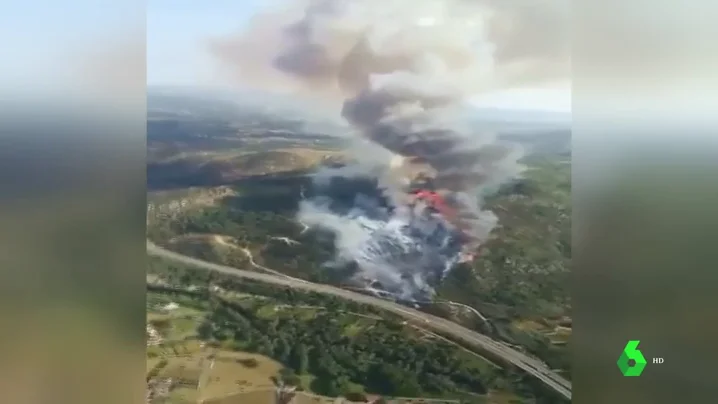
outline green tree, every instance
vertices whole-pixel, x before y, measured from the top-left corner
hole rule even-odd
[[[278,339],[275,344],[275,353],[276,353],[275,357],[277,357],[281,363],[286,364],[290,364],[291,352],[291,346],[283,339]]]
[[[406,371],[394,365],[385,363],[374,364],[369,372],[370,375],[367,381],[374,390],[386,395],[411,397],[420,396],[422,391],[420,385],[416,379],[416,375]]]
[[[308,355],[308,351],[306,347],[303,343],[299,343],[293,350],[290,364],[293,368],[299,374],[306,374],[308,371],[309,362]]]

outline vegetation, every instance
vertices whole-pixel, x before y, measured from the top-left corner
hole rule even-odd
[[[476,308],[491,320],[493,335],[523,347],[548,363],[552,368],[565,370],[565,376],[570,377],[570,345],[565,337],[566,330],[570,331],[570,313],[571,303],[569,289],[571,237],[570,165],[558,159],[535,159],[532,166],[523,179],[501,189],[499,193],[487,199],[487,208],[496,212],[501,226],[494,231],[491,239],[481,247],[478,257],[470,264],[459,266],[451,271],[439,291],[439,297],[463,303]]]
[[[482,397],[493,391],[509,391],[527,400],[540,398],[548,394],[540,384],[509,370],[500,369],[446,341],[432,337],[425,332],[401,323],[399,319],[370,307],[324,295],[296,291],[258,283],[239,281],[231,277],[194,270],[151,258],[149,272],[162,282],[149,285],[150,296],[170,296],[171,300],[193,308],[204,307],[206,315],[198,323],[197,336],[215,346],[236,351],[257,353],[274,359],[284,366],[278,377],[286,383],[324,395],[358,397],[370,393],[394,396],[456,398],[471,402],[484,402]]]

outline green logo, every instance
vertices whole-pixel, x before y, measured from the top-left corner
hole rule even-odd
[[[647,362],[640,350],[636,349],[640,342],[639,340],[630,340],[626,345],[620,357],[616,363],[624,376],[640,376],[644,369]],[[630,364],[631,359],[634,363]]]

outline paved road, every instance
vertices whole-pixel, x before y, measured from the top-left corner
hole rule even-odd
[[[398,303],[324,284],[317,284],[286,277],[237,269],[200,260],[167,250],[148,242],[147,247],[148,254],[161,257],[200,268],[248,279],[290,287],[330,295],[364,304],[371,305],[394,313],[407,319],[423,323],[425,327],[453,336],[502,358],[508,362],[534,376],[566,398],[571,399],[571,383],[552,371],[543,363],[511,348],[486,336],[467,329],[451,321],[403,306]]]

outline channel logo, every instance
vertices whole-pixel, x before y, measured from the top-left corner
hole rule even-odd
[[[647,362],[641,351],[637,348],[640,342],[639,340],[629,340],[617,362],[617,364],[623,376],[629,376],[636,377],[641,375],[647,363]],[[656,358],[661,359],[661,363],[663,358]]]

